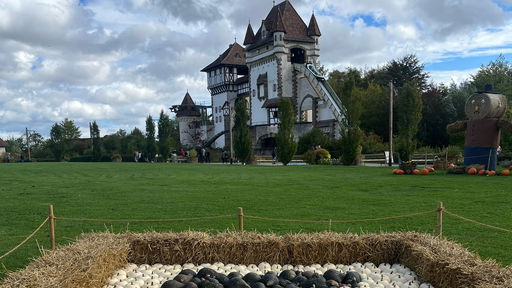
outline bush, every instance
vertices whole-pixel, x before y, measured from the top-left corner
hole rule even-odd
[[[122,156],[118,153],[114,153],[111,158],[112,160],[112,162],[122,162]]]
[[[297,150],[297,154],[302,154],[306,152],[316,146],[327,147],[329,143],[329,139],[320,129],[316,128],[314,128],[309,132],[304,134],[299,138]]]
[[[70,158],[69,162],[93,162],[94,160],[92,156],[88,155],[84,156],[79,156]]]
[[[361,147],[362,145],[362,153],[369,154],[382,152],[388,150],[389,150],[388,144],[383,143],[382,138],[376,134],[372,132],[371,132],[367,135],[363,133],[362,138]]]
[[[459,163],[463,161],[463,150],[462,148],[458,146],[451,145],[447,147],[442,151],[442,152],[445,156],[447,152],[448,161],[453,162]]]
[[[307,151],[303,156],[303,160],[308,163],[311,164],[321,164],[321,162],[325,159],[331,159],[331,156],[329,152],[325,149],[319,148],[321,149],[311,150]]]

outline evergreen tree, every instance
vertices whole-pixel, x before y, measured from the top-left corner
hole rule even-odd
[[[91,134],[92,140],[92,152],[93,160],[96,161],[100,161],[102,155],[101,154],[101,142],[100,131],[96,121],[92,121],[94,122],[91,124],[91,128],[92,136]]]
[[[142,131],[136,127],[132,130],[132,131],[129,136],[129,144],[130,150],[131,148],[133,152],[140,152],[144,151],[146,146],[145,141],[145,137]]]
[[[66,157],[71,157],[72,149],[73,142],[81,136],[79,129],[74,123],[73,121],[66,118],[65,120],[60,123],[55,123],[52,128],[50,132],[50,148],[56,159],[58,161],[62,160]]]
[[[342,132],[342,138],[341,142],[342,146],[342,161],[344,165],[355,165],[360,157],[361,151],[361,145],[362,133],[359,127],[362,108],[360,98],[362,93],[360,89],[355,87],[356,79],[356,74],[351,74],[345,82],[342,88],[342,93],[345,107],[347,111],[347,118],[348,128]]]
[[[397,121],[399,137],[398,135],[397,152],[399,153],[401,161],[410,161],[416,148],[416,135],[418,131],[418,126],[421,120],[423,107],[420,91],[416,85],[408,81],[404,86],[399,95],[400,103],[398,107],[398,117]]]
[[[276,137],[277,153],[277,158],[286,166],[292,159],[295,153],[297,148],[297,144],[294,140],[293,133],[293,129],[295,122],[295,117],[291,100],[288,98],[284,98],[280,100],[278,110],[278,117],[279,121],[278,128],[278,132]]]
[[[449,145],[449,136],[446,130],[446,126],[454,121],[456,116],[456,112],[451,100],[448,96],[448,89],[442,85],[438,86],[430,84],[427,89],[422,95],[422,100],[423,106],[422,117],[419,126],[418,138],[422,146],[437,147],[445,147]]]
[[[234,136],[233,141],[233,146],[235,154],[242,163],[248,164],[250,163],[252,154],[252,145],[249,127],[247,123],[248,123],[249,119],[249,115],[247,109],[247,102],[245,98],[241,98],[236,101],[235,108],[235,115],[233,131]]]
[[[161,109],[160,117],[158,123],[158,149],[159,153],[162,157],[162,161],[166,161],[169,154],[170,154],[171,136],[171,123],[168,115]]]
[[[146,154],[148,161],[152,161],[153,160],[156,153],[156,148],[155,129],[155,125],[151,116],[149,114],[146,120]]]

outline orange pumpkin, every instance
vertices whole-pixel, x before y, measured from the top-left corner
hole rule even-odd
[[[419,175],[420,173],[421,172],[417,169],[415,169],[411,172],[415,175]]]
[[[429,169],[425,168],[423,170],[422,168],[421,174],[424,175],[428,175],[429,173]]]
[[[468,170],[468,174],[471,175],[475,175],[477,173],[477,169],[473,167],[469,169]]]
[[[405,173],[405,171],[401,169],[398,169],[397,173],[400,175],[406,174]]]
[[[478,175],[481,176],[485,175],[486,174],[486,170],[484,169],[482,169],[478,171]]]
[[[489,176],[493,176],[497,173],[494,171],[488,171],[487,175]]]
[[[510,174],[510,170],[508,169],[504,169],[506,170],[501,171],[500,175],[505,176],[511,175]]]

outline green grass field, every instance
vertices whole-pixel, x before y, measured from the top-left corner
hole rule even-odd
[[[299,166],[241,166],[186,164],[98,163],[22,163],[0,165],[0,255],[4,254],[31,233],[47,216],[49,204],[54,204],[56,217],[104,218],[111,219],[151,219],[214,216],[237,213],[237,207],[243,207],[246,215],[289,219],[336,220],[360,219],[393,216],[435,210],[439,201],[443,201],[447,210],[472,219],[512,230],[512,177],[481,177],[465,175],[447,175],[441,172],[426,176],[392,176],[388,167]],[[237,229],[237,218],[164,223],[115,223],[58,221],[56,231],[58,244],[71,243],[81,232],[104,231],[122,232],[127,231],[143,232],[149,230],[166,231],[201,230],[213,232],[228,229]],[[491,258],[504,265],[512,264],[510,249],[511,233],[496,231],[446,216],[444,220],[444,235],[449,239],[456,241],[485,258]],[[365,233],[369,232],[412,231],[436,233],[436,214],[385,221],[345,224],[332,223],[331,230],[339,232]],[[1,278],[7,270],[14,270],[23,267],[39,254],[39,247],[49,248],[48,231],[47,226],[23,247],[0,261]],[[277,233],[326,231],[330,224],[289,223],[245,219],[245,229]]]

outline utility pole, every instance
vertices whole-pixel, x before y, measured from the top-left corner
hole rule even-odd
[[[31,161],[30,143],[29,136],[29,131],[27,127],[26,128],[26,132],[25,130],[26,134],[27,147],[28,155],[28,161]]]
[[[390,88],[390,99],[389,104],[390,102],[389,113],[389,161],[388,166],[392,166],[393,160],[393,93],[394,95],[393,90],[394,90],[392,81],[391,80],[389,84]]]

